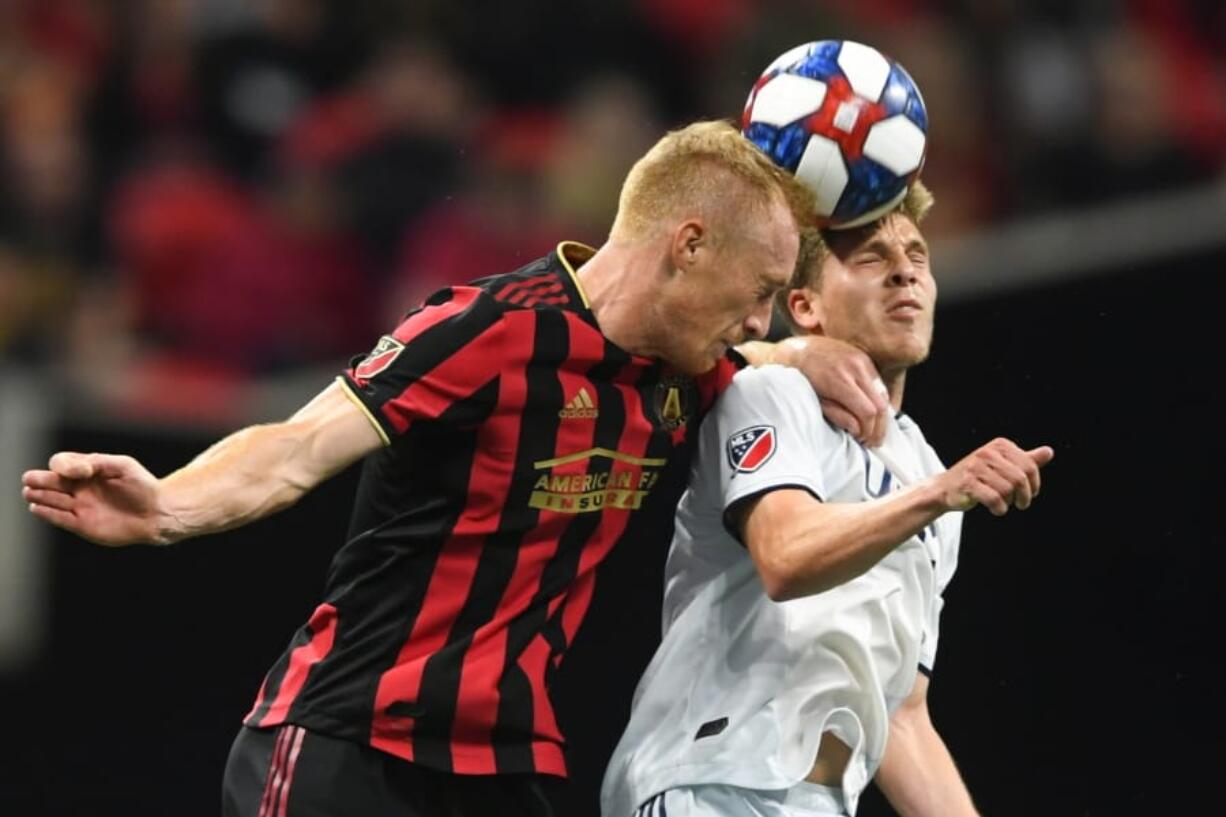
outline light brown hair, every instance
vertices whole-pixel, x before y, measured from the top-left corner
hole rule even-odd
[[[877,219],[863,226],[846,230],[819,229],[811,227],[801,230],[799,252],[796,265],[788,285],[777,293],[775,302],[776,308],[786,320],[792,331],[800,330],[792,320],[787,304],[788,292],[805,287],[815,289],[819,286],[822,266],[833,246],[855,246],[878,229],[884,219],[896,213],[903,215],[919,226],[929,213],[935,201],[934,196],[922,182],[917,180],[910,187],[900,204]]]

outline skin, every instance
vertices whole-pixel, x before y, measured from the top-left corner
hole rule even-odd
[[[1011,441],[998,437],[942,473],[878,499],[859,503],[822,503],[806,491],[785,489],[769,492],[737,509],[741,533],[771,599],[781,601],[821,592],[844,583],[869,570],[896,547],[943,514],[983,505],[996,515],[1028,508],[1040,491],[1040,468],[1055,456],[1048,445],[1025,451]],[[863,350],[877,367],[894,410],[901,408],[907,370],[926,359],[931,347],[937,288],[923,235],[908,217],[895,213],[863,230],[835,237],[813,285],[790,291],[786,300],[794,321],[807,332],[843,340]],[[920,675],[912,694],[892,717],[891,736],[877,780],[893,806],[906,817],[960,816],[977,814],[965,787],[926,710],[927,679]],[[851,751],[831,735],[824,735],[809,781],[838,786]]]

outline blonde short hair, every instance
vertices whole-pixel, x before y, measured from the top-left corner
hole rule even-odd
[[[686,208],[704,209],[731,204],[741,206],[746,202],[728,187],[730,178],[739,180],[749,196],[749,206],[766,208],[781,193],[799,225],[810,223],[814,210],[813,194],[791,175],[776,165],[727,121],[700,121],[666,134],[631,168],[622,187],[617,215],[611,231],[612,238],[630,240],[650,235],[667,219]]]
[[[896,213],[906,216],[918,227],[927,216],[935,201],[934,196],[919,179],[913,183],[898,206],[874,221],[860,227],[845,231],[811,228],[801,229],[799,251],[796,265],[788,285],[776,294],[776,307],[793,331],[800,330],[793,321],[787,305],[787,296],[790,291],[802,288],[815,288],[819,285],[822,265],[830,251],[830,244],[843,236],[851,238],[869,235],[878,228],[883,220]]]

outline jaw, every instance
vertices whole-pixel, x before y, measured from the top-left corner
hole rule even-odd
[[[867,338],[853,342],[867,353],[882,374],[903,371],[922,362],[927,359],[931,346],[931,329],[926,327],[913,327],[902,329],[898,327],[891,327],[887,330],[877,332]]]

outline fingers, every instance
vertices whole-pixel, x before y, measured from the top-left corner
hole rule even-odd
[[[1015,444],[1003,438],[994,442],[994,451],[1000,458],[995,465],[999,471],[1013,481],[1015,485],[1013,505],[1022,510],[1026,510],[1041,491],[1041,478],[1040,469],[1054,458],[1054,450],[1049,446],[1043,446],[1024,452]]]
[[[1027,451],[1022,450],[1010,440],[998,438],[977,450],[956,466],[961,475],[959,479],[964,495],[983,505],[996,516],[1005,515],[1011,506],[1023,510],[1028,509],[1041,490],[1040,468],[1055,456],[1050,446],[1043,446]]]
[[[77,532],[77,517],[70,512],[46,505],[36,504],[29,504],[29,511],[36,517],[58,527]]]
[[[78,480],[87,479],[95,475],[91,455],[74,452],[61,452],[52,456],[49,461],[49,467],[52,472],[65,479]]]
[[[887,426],[892,412],[888,399],[888,391],[866,356],[863,361],[855,361],[837,384],[838,390],[835,396],[845,409],[855,417],[858,432],[842,425],[861,442],[871,447],[879,446],[884,440]]]
[[[871,429],[865,436],[867,444],[873,447],[879,446],[884,442],[889,420],[893,413],[889,400],[889,393],[887,387],[874,369],[871,373],[869,388],[872,396],[875,412]]]
[[[848,432],[859,440],[861,428],[854,414],[835,399],[822,399],[821,404],[823,415],[836,426]]]
[[[113,478],[122,477],[131,473],[131,466],[136,461],[127,456],[95,453],[59,452],[51,457],[49,463],[50,470],[64,479],[73,480],[82,480],[94,478]]]
[[[1006,514],[1013,499],[1013,484],[1001,474],[991,469],[983,469],[972,483],[971,490],[972,495],[994,515],[1001,516]]]
[[[1004,493],[1005,501],[1022,510],[1029,507],[1039,488],[1038,467],[1009,441],[1001,441],[1005,444],[992,447],[988,452],[988,463],[995,473],[1003,479],[1008,488]]]
[[[865,398],[865,413],[859,417],[864,431],[863,442],[871,447],[879,446],[884,440],[889,419],[893,413],[889,401],[889,392],[870,359],[865,354],[853,360],[853,384]]]
[[[35,489],[59,491],[69,493],[75,483],[51,471],[39,470],[31,470],[22,474],[22,486]]]
[[[74,497],[69,493],[57,491],[35,489],[27,487],[22,489],[22,496],[27,502],[69,512],[73,511],[75,507]]]
[[[1049,446],[1042,446],[1023,452],[1037,465],[1041,467],[1046,465],[1054,459],[1054,449]]]

